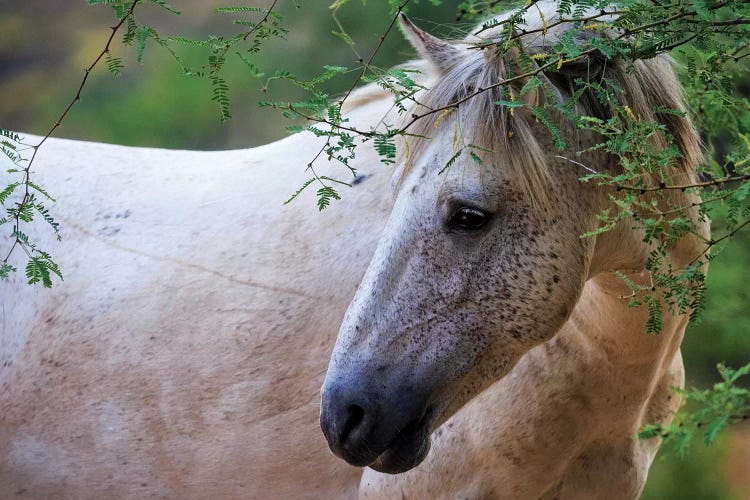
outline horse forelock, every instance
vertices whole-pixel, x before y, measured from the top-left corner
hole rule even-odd
[[[455,148],[477,146],[472,151],[492,166],[491,154],[503,156],[502,165],[528,195],[532,204],[543,209],[548,207],[552,175],[548,160],[550,155],[547,147],[542,145],[531,127],[535,116],[525,108],[512,109],[495,103],[499,100],[519,100],[534,106],[541,105],[548,98],[540,87],[520,96],[520,89],[528,79],[517,79],[504,86],[496,87],[497,82],[510,79],[519,74],[518,53],[512,49],[502,54],[494,48],[482,50],[476,48],[477,42],[496,39],[499,28],[481,29],[486,22],[465,38],[455,44],[464,49],[451,67],[447,68],[432,87],[419,96],[415,105],[402,119],[402,126],[412,121],[414,115],[427,115],[412,124],[400,160],[405,163],[401,179],[405,179],[414,162],[441,127],[454,127],[459,141]],[[658,111],[665,109],[686,113],[682,88],[673,72],[674,61],[666,54],[646,60],[626,61],[608,59],[598,53],[582,63],[602,82],[615,81],[622,91],[614,93],[622,105],[629,106],[637,120],[661,123],[680,151],[681,157],[664,171],[669,180],[687,182],[695,179],[697,167],[702,160],[700,141],[690,119],[677,114]],[[524,51],[530,54],[548,51],[571,27],[564,23],[520,38]],[[555,2],[543,1],[528,9],[524,17],[526,31],[540,30],[560,19]],[[580,68],[563,67],[558,73],[538,76],[553,88],[558,103],[564,103],[574,91],[574,81]],[[588,90],[578,101],[575,111],[580,115],[592,116],[606,120],[612,117],[610,109]],[[557,123],[569,144],[574,145],[582,135],[593,133],[574,129],[559,113],[552,111],[549,118]],[[597,169],[616,173],[622,169],[613,156],[607,165],[596,165]],[[669,145],[665,134],[657,134],[651,139],[655,147],[664,148]],[[479,90],[491,88],[455,106],[451,105]],[[510,15],[504,14],[493,19],[501,22]],[[586,32],[582,37],[595,35]]]
[[[494,164],[492,156],[498,155],[510,161],[503,165],[510,170],[510,174],[522,182],[522,189],[530,194],[534,203],[544,206],[547,202],[545,194],[550,180],[550,176],[543,149],[533,134],[530,122],[504,106],[494,104],[499,99],[510,100],[509,91],[518,96],[519,88],[512,89],[506,88],[482,92],[464,101],[456,108],[450,107],[452,103],[465,99],[479,89],[487,88],[499,81],[509,78],[509,62],[499,57],[488,57],[482,51],[467,49],[466,54],[442,75],[435,85],[418,98],[418,103],[407,116],[407,123],[414,114],[423,114],[429,110],[447,108],[439,112],[434,112],[415,122],[409,132],[418,137],[409,141],[409,148],[402,148],[407,157],[402,158],[406,165],[403,179],[413,165],[412,159],[418,157],[429,144],[430,139],[442,127],[454,128],[454,149],[470,149],[462,155],[462,161],[471,161],[469,152],[480,157],[488,165]],[[537,99],[536,92],[531,92],[530,98]]]

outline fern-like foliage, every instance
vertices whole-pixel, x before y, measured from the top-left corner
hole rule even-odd
[[[730,424],[750,419],[750,390],[741,385],[742,379],[750,374],[750,363],[738,369],[733,369],[720,364],[718,370],[722,380],[710,389],[704,390],[676,390],[686,404],[670,425],[654,424],[646,426],[636,435],[640,439],[662,438],[668,446],[673,447],[679,455],[685,455],[697,437],[701,437],[705,446],[715,442],[721,430]]]
[[[0,229],[9,228],[10,249],[0,256],[0,281],[8,278],[17,268],[10,262],[14,249],[21,248],[28,258],[25,270],[30,285],[40,283],[46,287],[52,286],[52,276],[62,279],[62,275],[57,265],[49,254],[39,248],[22,230],[22,224],[32,224],[38,216],[51,228],[59,241],[60,237],[60,226],[42,200],[55,201],[53,197],[43,188],[30,179],[28,169],[28,159],[21,153],[28,150],[28,146],[24,145],[20,136],[14,132],[0,129],[4,157],[0,164],[11,179],[0,190],[0,206],[3,210],[0,220]],[[37,199],[37,193],[41,198]]]
[[[56,275],[61,280],[63,277],[56,263],[52,261],[50,256],[44,252],[37,250],[35,254],[31,255],[25,269],[25,273],[29,284],[41,283],[44,287],[49,288],[52,286],[52,274]]]

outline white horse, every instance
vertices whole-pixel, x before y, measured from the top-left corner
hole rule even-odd
[[[579,237],[599,227],[598,213],[613,207],[609,197],[615,189],[580,184],[581,164],[599,171],[618,172],[619,164],[604,153],[589,153],[571,162],[573,152],[588,149],[602,140],[561,118],[558,124],[571,150],[559,154],[548,131],[526,107],[510,111],[493,103],[506,94],[487,90],[447,115],[435,113],[411,131],[432,140],[410,140],[395,204],[372,261],[343,321],[322,392],[321,425],[333,452],[353,465],[366,466],[359,493],[366,498],[636,498],[641,492],[659,441],[637,441],[634,436],[644,424],[669,423],[680,402],[670,388],[684,383],[679,347],[689,316],[666,311],[661,335],[646,335],[647,309],[628,306],[630,290],[614,271],[644,285],[650,282],[644,267],[652,247],[643,243],[643,233],[631,219],[594,238]],[[564,65],[547,79],[560,103],[566,102],[577,88],[576,79],[587,75],[600,81],[615,80],[624,91],[621,100],[640,119],[663,123],[683,155],[669,173],[676,182],[695,180],[695,168],[702,159],[698,139],[689,119],[656,112],[662,108],[682,110],[681,90],[666,56],[628,63],[595,55],[585,61]],[[436,84],[418,99],[420,103],[408,116],[446,107],[469,94],[509,78],[515,55],[443,42],[404,22],[408,37],[439,74]],[[535,54],[549,49],[568,28],[556,23],[555,3],[545,2],[529,8],[527,29],[540,35],[523,40],[525,50]],[[684,267],[705,250],[705,240],[692,234],[669,247],[667,262],[677,269]],[[611,112],[592,94],[584,94],[577,112],[607,120]],[[483,165],[464,154],[441,174],[462,143],[482,146]],[[698,198],[678,191],[670,200],[675,206],[690,207]],[[523,97],[527,103],[540,105],[547,96],[538,90]],[[688,212],[706,239],[709,231],[694,209]],[[663,136],[653,137],[656,148],[667,147]],[[667,199],[654,197],[664,211]],[[516,97],[524,81],[512,85]],[[497,29],[484,31],[487,38],[498,34]]]
[[[667,315],[661,336],[644,335],[645,311],[628,309],[615,269],[641,280],[648,248],[627,224],[592,240],[578,235],[596,226],[596,214],[608,205],[606,191],[578,184],[579,170],[555,156],[544,129],[520,111],[512,122],[495,114],[496,106],[478,98],[460,109],[464,128],[487,140],[514,134],[481,169],[459,162],[440,177],[436,173],[452,152],[449,122],[421,124],[430,145],[414,145],[411,162],[402,164],[394,211],[387,174],[372,153],[360,152],[358,165],[363,179],[325,214],[315,214],[306,198],[282,209],[279,201],[305,178],[299,167],[318,150],[321,141],[304,133],[255,150],[209,153],[152,150],[51,140],[39,153],[38,176],[65,202],[56,209],[68,231],[56,253],[67,279],[51,291],[28,287],[20,277],[0,291],[0,497],[55,498],[337,498],[364,497],[435,498],[636,497],[658,443],[632,439],[641,424],[669,420],[678,403],[668,388],[683,381],[679,345],[687,318]],[[503,74],[503,61],[481,52],[460,50],[404,23],[407,36],[440,76],[421,102],[436,104]],[[648,120],[655,105],[679,107],[679,89],[665,60],[636,64],[632,74],[611,63],[605,70],[626,86],[633,111]],[[377,124],[392,103],[389,95],[369,89],[358,94],[349,116],[360,129]],[[696,137],[687,121],[673,116],[667,123],[684,152],[680,173],[691,176],[699,157]],[[323,396],[321,422],[333,451],[357,465],[371,465],[364,473],[331,456],[317,426],[318,392],[336,331],[353,296],[331,363]],[[671,250],[672,264],[682,265],[698,252],[698,242],[687,238]]]

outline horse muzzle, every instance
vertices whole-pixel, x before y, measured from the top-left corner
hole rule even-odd
[[[410,470],[423,461],[430,448],[430,435],[435,419],[434,410],[426,405],[425,399],[406,391],[400,391],[396,394],[380,396],[366,389],[364,385],[334,379],[327,380],[323,388],[320,420],[321,428],[333,453],[353,466],[367,466],[379,472],[395,474]]]

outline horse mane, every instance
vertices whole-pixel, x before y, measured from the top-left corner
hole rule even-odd
[[[547,195],[552,175],[548,164],[549,151],[541,145],[532,128],[534,115],[524,107],[515,109],[495,104],[497,100],[521,99],[531,105],[541,105],[548,98],[540,88],[518,97],[524,81],[516,81],[505,86],[485,91],[453,108],[440,113],[433,113],[416,121],[408,131],[418,138],[409,140],[401,159],[405,164],[402,180],[413,165],[409,158],[416,157],[429,141],[418,137],[432,137],[438,127],[454,126],[459,133],[459,141],[503,154],[503,168],[508,168],[511,175],[522,183],[522,189],[529,194],[533,205],[543,208],[548,207]],[[702,157],[699,138],[690,120],[686,118],[681,86],[675,76],[672,59],[667,55],[659,55],[647,60],[623,61],[598,54],[570,67],[562,66],[558,72],[537,75],[553,87],[559,104],[567,101],[576,89],[575,79],[593,75],[598,79],[615,81],[622,91],[617,93],[622,105],[629,106],[637,120],[661,123],[679,149],[682,157],[665,171],[670,179],[693,180]],[[500,81],[513,77],[517,64],[518,48],[502,53],[494,47],[479,50],[475,44],[498,39],[501,28],[496,24],[508,18],[508,13],[483,22],[474,32],[481,32],[454,43],[459,52],[434,85],[420,96],[416,105],[404,118],[402,126],[410,122],[413,116],[432,110],[446,107],[479,89],[488,88]],[[526,32],[539,31],[519,38],[526,54],[543,53],[553,47],[570,28],[567,23],[555,24],[559,17],[556,1],[544,0],[534,4],[525,14]],[[612,113],[588,90],[578,101],[576,113],[607,120]],[[589,131],[576,130],[564,117],[550,115],[550,119],[557,122],[571,153]],[[606,165],[596,165],[597,170],[618,171],[619,165],[611,157]],[[664,135],[655,135],[652,139],[658,150],[669,146]],[[474,153],[491,161],[484,151],[474,148]],[[580,31],[578,37],[603,35]],[[677,110],[680,114],[659,112],[664,109]]]

